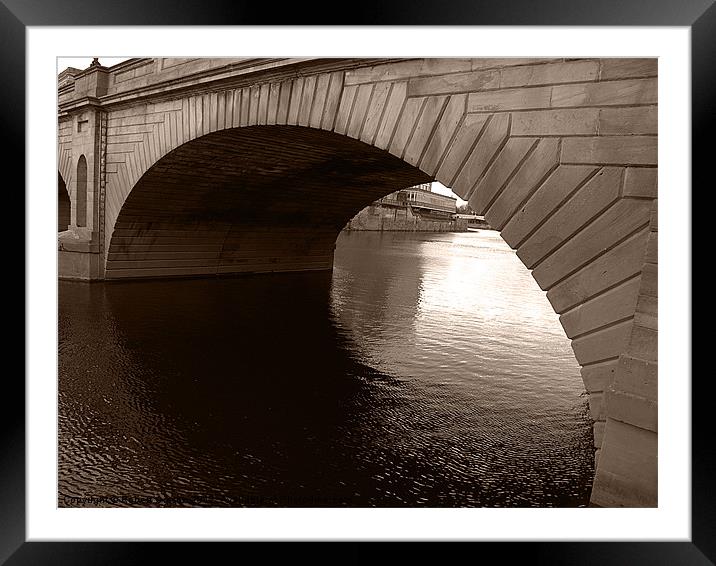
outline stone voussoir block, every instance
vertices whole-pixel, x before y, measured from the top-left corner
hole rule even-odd
[[[613,368],[612,380],[610,384],[614,389],[626,393],[635,395],[656,401],[658,397],[658,363],[655,361],[644,360],[629,354],[623,354],[615,364]]]
[[[604,433],[604,441],[596,474],[592,493],[591,502],[602,507],[656,507],[658,503],[658,463],[657,458],[658,450],[657,433],[612,419],[607,418]]]
[[[637,277],[629,280],[590,300],[560,315],[560,321],[568,337],[572,338],[614,322],[633,316],[636,308],[641,279]]]
[[[570,108],[568,109],[551,109],[534,111],[514,112],[512,116],[512,135],[519,136],[559,136],[582,135],[596,135],[598,131],[600,108]]]
[[[651,198],[657,199],[658,168],[648,167],[627,167],[625,174],[623,193],[624,196]]]
[[[572,341],[572,347],[576,357],[580,364],[594,363],[595,362],[617,357],[624,351],[632,333],[633,321],[630,319],[604,329],[601,329],[587,335],[577,338]]]
[[[619,80],[606,82],[588,83],[583,83],[571,85],[558,85],[551,88],[550,106],[555,107],[619,106],[636,105],[652,105],[657,103],[657,79],[636,79],[634,80]]]
[[[652,136],[600,136],[598,137],[572,137],[563,139],[561,162],[573,164],[632,165],[657,165],[657,138]]]
[[[655,77],[658,72],[658,58],[605,58],[600,61],[600,80],[606,80],[624,78],[649,77]]]
[[[599,110],[598,127],[598,131],[600,135],[627,135],[650,134],[657,134],[658,128],[658,114],[656,105],[649,106],[628,107],[620,108],[602,108]]]
[[[500,88],[504,88],[545,85],[565,83],[577,83],[593,81],[597,80],[599,72],[599,62],[595,60],[580,60],[545,64],[505,68],[500,71]]]
[[[658,407],[656,401],[628,393],[609,389],[606,394],[604,401],[604,410],[607,417],[612,419],[654,432],[658,432]]]
[[[581,368],[581,374],[587,393],[605,391],[611,384],[615,377],[618,366],[618,360],[610,360],[604,362],[588,365]]]

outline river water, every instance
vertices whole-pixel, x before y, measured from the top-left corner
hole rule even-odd
[[[542,290],[495,231],[464,233],[401,233],[343,232],[338,240],[333,273],[276,274],[229,278],[100,283],[59,282],[59,419],[58,486],[60,506],[354,506],[478,506],[483,507],[586,506],[593,474],[592,435],[583,385],[568,341]]]

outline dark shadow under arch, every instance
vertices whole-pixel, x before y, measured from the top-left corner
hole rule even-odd
[[[331,269],[335,238],[349,219],[374,200],[401,188],[432,180],[428,175],[387,152],[345,136],[325,131],[295,126],[254,126],[214,132],[182,145],[162,158],[147,171],[131,191],[117,219],[109,248],[106,278],[219,274],[224,273]]]
[[[58,171],[58,233],[67,230],[71,221],[71,203],[66,184],[60,173]]]

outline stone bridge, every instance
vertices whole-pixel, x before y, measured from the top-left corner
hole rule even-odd
[[[186,59],[132,59],[107,69],[95,62],[87,70],[68,69],[59,76],[59,277],[90,280],[331,269],[336,237],[347,221],[367,204],[402,187],[436,180],[451,188],[498,230],[530,271],[557,313],[579,362],[593,418],[596,468],[591,504],[597,506],[657,506],[657,59]]]

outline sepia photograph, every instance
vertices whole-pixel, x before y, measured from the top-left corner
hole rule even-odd
[[[664,0],[646,8],[630,0],[613,6],[578,1],[573,10],[548,0],[538,14],[529,2],[361,6],[353,19],[326,12],[315,22],[309,6],[247,8],[234,2],[126,4],[0,0],[0,56],[6,67],[3,101],[8,163],[24,173],[26,216],[26,340],[24,393],[11,381],[6,405],[0,466],[0,565],[222,563],[226,552],[259,551],[263,558],[313,559],[324,550],[338,563],[365,563],[375,542],[471,542],[508,562],[563,565],[713,564],[712,503],[707,383],[691,379],[691,186],[702,167],[711,103],[716,12],[711,0],[686,0],[678,10]],[[422,559],[451,560],[449,546],[419,545]]]
[[[658,507],[658,57],[607,57],[300,57],[94,57],[57,58],[57,266],[58,272],[57,507],[525,508]]]

